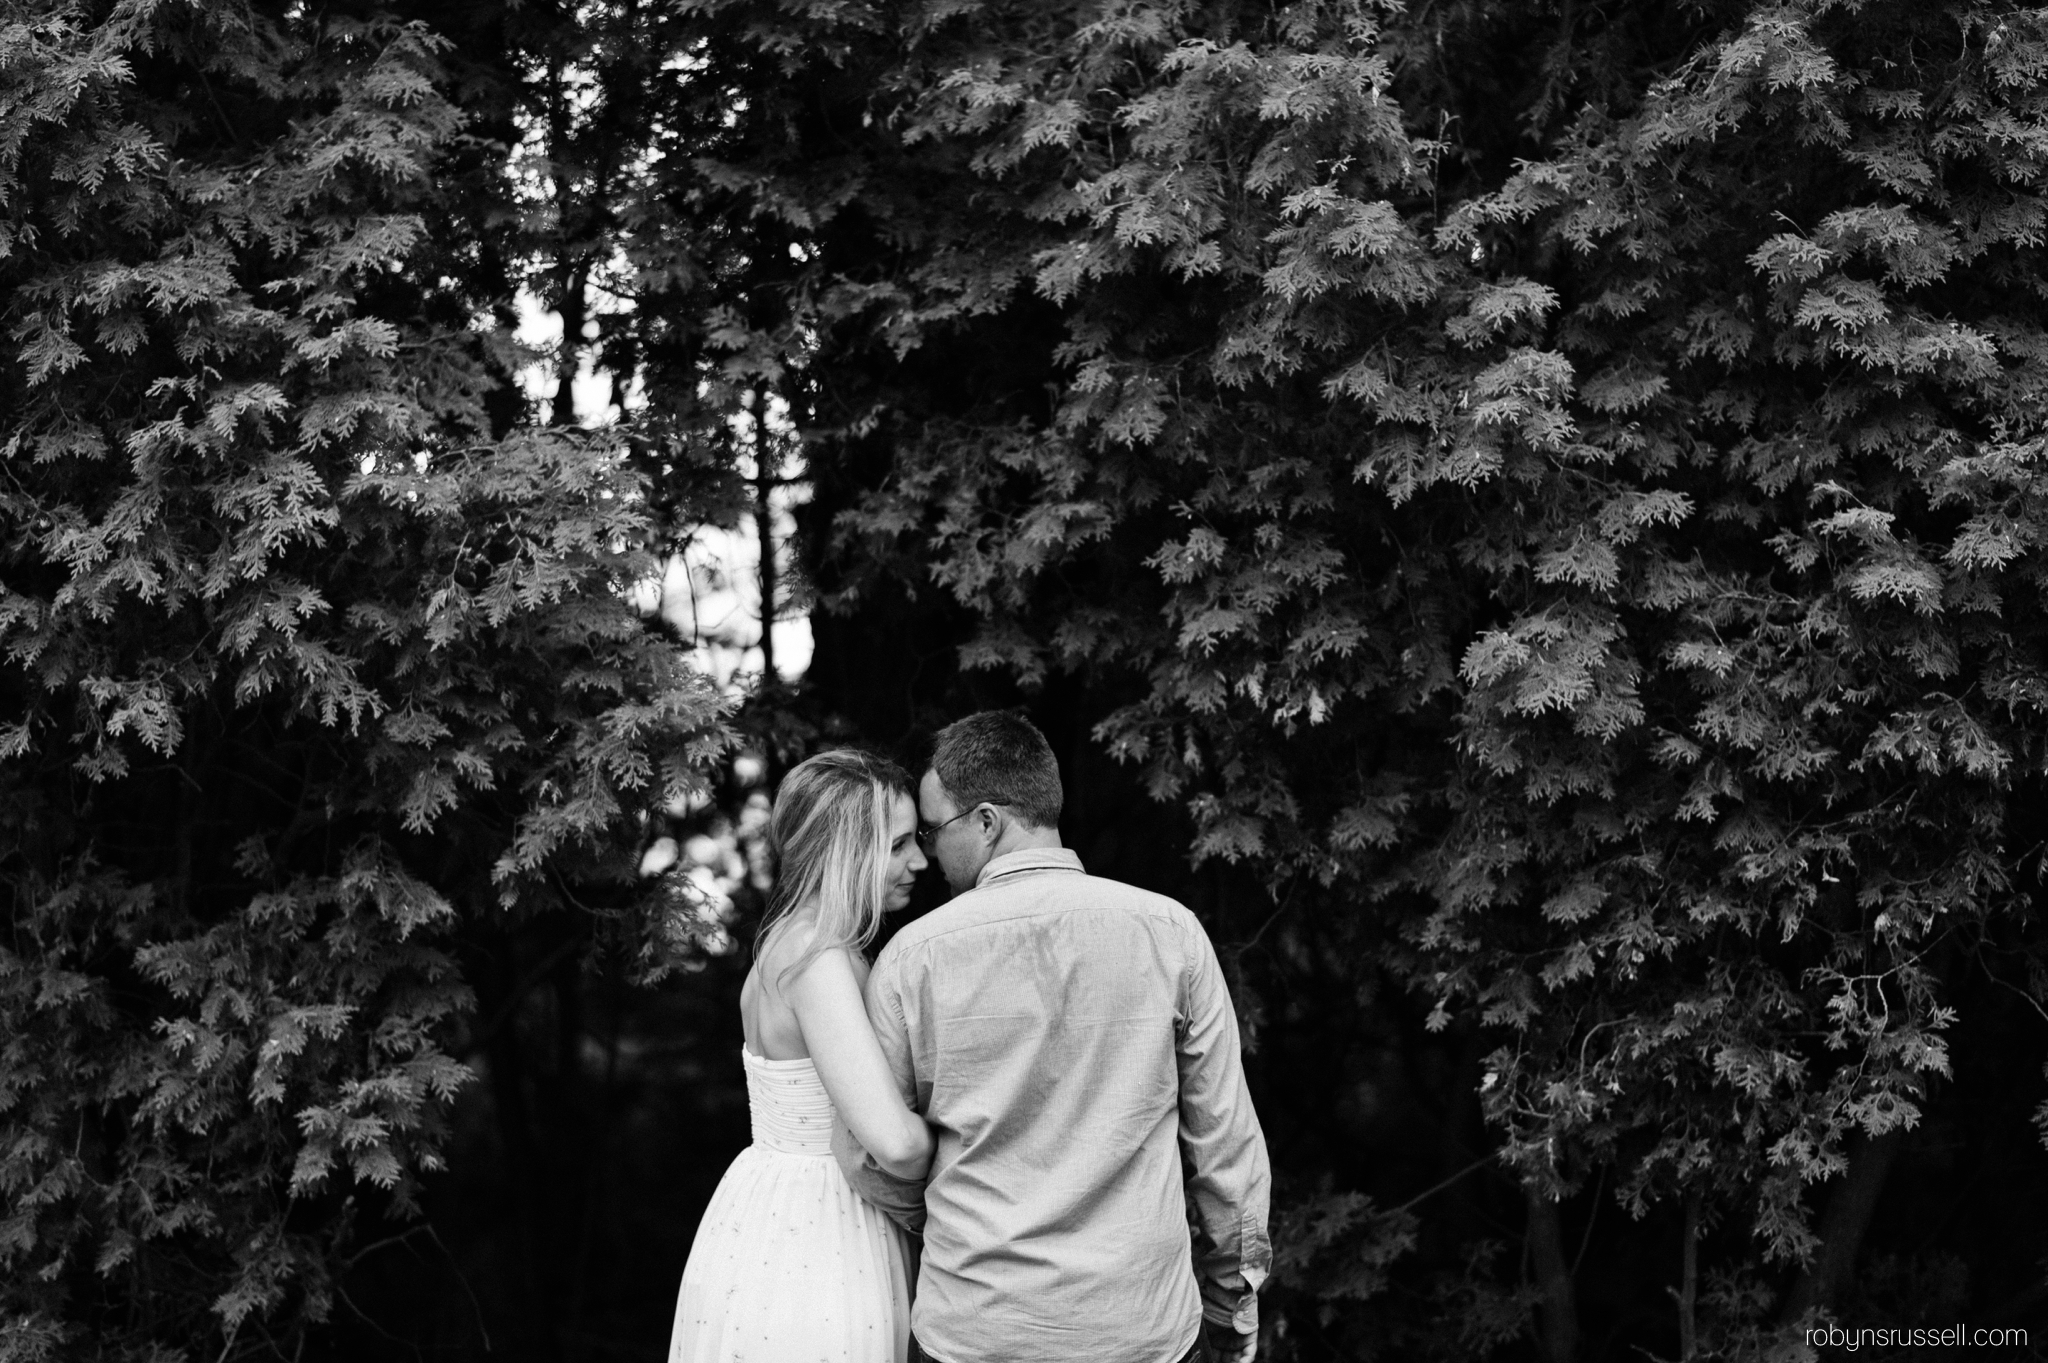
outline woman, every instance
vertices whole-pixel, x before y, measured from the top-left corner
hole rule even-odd
[[[702,1219],[683,1277],[669,1353],[670,1363],[813,1363],[903,1363],[908,1353],[909,1287],[904,1240],[887,1218],[854,1195],[829,1152],[834,1113],[881,1165],[906,1179],[924,1175],[934,1150],[930,1130],[904,1103],[869,1025],[861,995],[868,967],[859,950],[871,942],[885,913],[907,906],[915,876],[927,863],[916,842],[917,814],[909,776],[893,762],[841,749],[817,755],[792,768],[782,785],[767,831],[780,871],[741,997],[753,1142],[727,1170]]]

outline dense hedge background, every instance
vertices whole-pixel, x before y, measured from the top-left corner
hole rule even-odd
[[[1071,790],[1063,831],[1093,870],[1177,894],[1205,919],[1232,978],[1276,1167],[1277,1247],[1261,1350],[1269,1359],[1810,1359],[1802,1324],[2048,1326],[2048,963],[2040,920],[2048,578],[2048,10],[1968,2],[721,0],[402,4],[12,0],[0,16],[0,700],[0,1359],[658,1358],[697,1213],[747,1132],[735,1000],[765,879],[758,820],[779,772],[812,749],[851,739],[902,753],[969,708],[1023,704],[1055,741]],[[769,538],[792,500],[796,523],[761,588],[816,639],[801,682],[715,677],[645,586],[707,526]],[[558,318],[560,341],[521,349],[521,309]]]

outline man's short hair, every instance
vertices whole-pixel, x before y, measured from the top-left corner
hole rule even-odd
[[[1046,738],[1034,725],[1015,711],[982,711],[958,720],[940,731],[928,766],[962,812],[984,802],[1013,809],[1030,827],[1057,828],[1064,800],[1058,765]]]

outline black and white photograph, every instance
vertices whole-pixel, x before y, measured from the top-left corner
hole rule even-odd
[[[0,0],[0,1363],[1793,1363],[2048,1360],[2048,5],[1949,0]]]

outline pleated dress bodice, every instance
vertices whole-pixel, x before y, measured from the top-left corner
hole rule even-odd
[[[743,1046],[742,1053],[746,1075],[753,1144],[783,1154],[830,1157],[835,1110],[811,1059],[773,1060],[762,1058]]]

